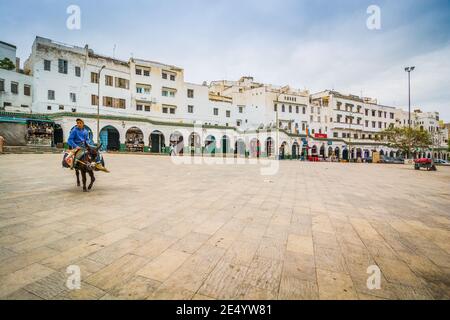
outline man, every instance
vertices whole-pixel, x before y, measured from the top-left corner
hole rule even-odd
[[[93,145],[93,143],[89,136],[89,132],[84,126],[84,121],[80,118],[76,119],[76,126],[71,132],[68,139],[68,144],[69,146],[72,150],[69,152],[70,156],[76,155],[79,150],[87,145]],[[72,169],[75,162],[75,161],[72,161],[71,166]]]

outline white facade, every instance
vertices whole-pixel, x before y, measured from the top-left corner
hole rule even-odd
[[[33,45],[31,54],[25,65],[25,72],[29,74],[28,80],[32,90],[32,97],[27,100],[34,113],[49,114],[60,122],[63,132],[65,142],[76,117],[83,117],[96,137],[97,133],[95,118],[97,113],[98,93],[100,89],[100,101],[101,129],[107,127],[118,134],[121,146],[126,142],[126,135],[131,128],[139,133],[139,138],[148,148],[157,141],[150,136],[156,131],[160,133],[166,145],[172,140],[171,136],[182,136],[185,145],[191,145],[191,134],[198,126],[203,125],[201,143],[204,147],[212,138],[219,148],[228,141],[227,151],[235,149],[237,140],[243,139],[248,152],[257,147],[263,155],[271,144],[281,146],[285,154],[299,154],[303,146],[309,145],[305,152],[327,156],[333,153],[342,156],[344,151],[356,157],[369,157],[373,151],[393,152],[384,143],[376,140],[377,135],[383,130],[402,121],[404,114],[402,110],[377,104],[376,100],[327,90],[313,94],[286,86],[282,87],[257,82],[251,77],[243,77],[236,81],[223,80],[200,84],[184,82],[184,69],[175,66],[142,59],[133,58],[128,61],[119,60],[97,54],[87,46],[79,47],[58,43],[48,39],[37,37]],[[435,126],[430,120],[426,125]]]

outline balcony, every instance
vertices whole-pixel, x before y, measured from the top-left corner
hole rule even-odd
[[[333,122],[332,126],[336,129],[345,129],[350,130],[348,129],[355,130],[363,130],[364,128],[363,124],[352,123],[338,122]]]

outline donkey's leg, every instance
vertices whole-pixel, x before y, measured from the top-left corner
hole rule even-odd
[[[95,181],[95,178],[94,173],[91,169],[89,172],[88,170],[90,177],[91,180],[89,185],[88,187],[88,190],[91,190],[93,185]]]
[[[80,187],[80,184],[79,171],[78,169],[75,169],[77,181],[77,186]]]
[[[86,183],[86,171],[82,169],[81,171],[83,186],[83,191],[86,192],[87,192]]]

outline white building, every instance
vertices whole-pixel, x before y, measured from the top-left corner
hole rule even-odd
[[[42,114],[56,122],[55,143],[65,143],[77,117],[83,118],[91,131],[94,139],[97,135],[97,106],[100,99],[100,130],[99,135],[103,145],[112,150],[163,152],[170,143],[178,145],[178,151],[195,152],[214,150],[219,153],[233,153],[272,156],[278,153],[285,156],[305,154],[326,157],[333,155],[342,158],[369,158],[375,150],[385,154],[398,155],[396,151],[388,148],[384,142],[376,139],[382,130],[399,123],[403,116],[401,110],[378,104],[376,100],[328,90],[314,94],[286,86],[278,86],[256,82],[252,77],[243,77],[236,81],[223,80],[200,84],[185,83],[183,69],[172,65],[136,58],[125,61],[97,54],[87,46],[79,47],[60,43],[36,36],[31,54],[25,65],[32,94],[27,102],[34,114]]]

